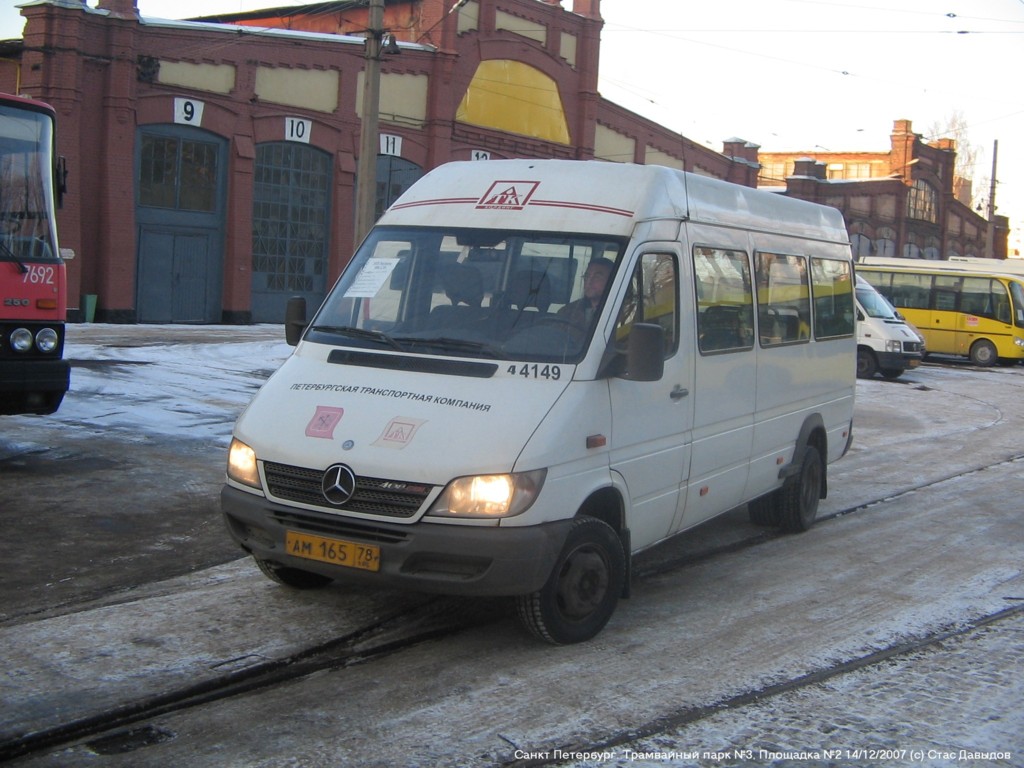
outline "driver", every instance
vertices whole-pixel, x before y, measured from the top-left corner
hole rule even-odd
[[[574,325],[584,328],[589,327],[599,307],[601,299],[614,268],[613,262],[606,258],[598,257],[591,260],[584,273],[583,280],[583,297],[567,304],[558,311],[558,316],[567,320]]]

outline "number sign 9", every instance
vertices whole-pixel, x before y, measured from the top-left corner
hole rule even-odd
[[[196,126],[201,126],[204,104],[203,102],[191,99],[181,98],[174,98],[174,123],[179,124],[184,124]]]

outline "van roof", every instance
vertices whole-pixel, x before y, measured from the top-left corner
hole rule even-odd
[[[629,236],[638,222],[662,219],[689,220],[764,231],[779,232],[833,242],[849,243],[842,215],[837,209],[666,167],[592,161],[523,159],[519,160],[461,161],[444,164],[429,172],[398,199],[378,222],[382,225],[435,225],[443,217],[459,216],[466,227],[551,230]]]

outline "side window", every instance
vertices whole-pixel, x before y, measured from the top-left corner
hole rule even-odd
[[[942,275],[934,276],[931,308],[936,310],[953,311],[957,310],[957,300],[962,287],[962,278]]]
[[[670,357],[678,349],[679,325],[678,294],[678,266],[674,254],[650,253],[643,255],[631,277],[615,328],[615,344],[623,349],[634,323],[649,323],[661,325],[665,332],[665,358]]]
[[[693,253],[696,300],[698,346],[701,353],[723,352],[750,349],[753,345],[753,302],[749,263],[745,252],[697,246]]]
[[[755,258],[758,298],[758,320],[761,345],[765,347],[808,341],[810,337],[810,295],[806,259],[800,256],[758,252]]]
[[[892,273],[891,278],[891,286],[888,293],[884,286],[876,285],[881,293],[896,307],[911,309],[928,309],[931,289],[931,276],[922,274]]]
[[[842,260],[811,258],[812,292],[813,296],[814,334],[816,339],[832,338],[852,335],[854,331],[853,281],[850,264]]]
[[[985,278],[968,277],[964,279],[961,296],[961,311],[982,317],[995,319],[1005,322],[1009,322],[1009,301],[1005,287],[998,281]]]

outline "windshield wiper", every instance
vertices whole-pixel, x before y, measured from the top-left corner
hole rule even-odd
[[[17,264],[20,273],[25,274],[29,272],[27,265],[23,263],[19,256],[5,243],[0,240],[0,247],[9,260]]]
[[[402,340],[413,345],[423,345],[450,351],[459,351],[475,353],[482,353],[493,358],[500,357],[499,352],[492,346],[483,342],[447,337],[424,338],[408,337],[403,337]]]
[[[402,352],[407,351],[396,340],[384,332],[376,330],[364,329],[348,326],[338,326],[316,325],[311,330],[345,335],[357,338],[370,340],[390,347],[395,350]]]

